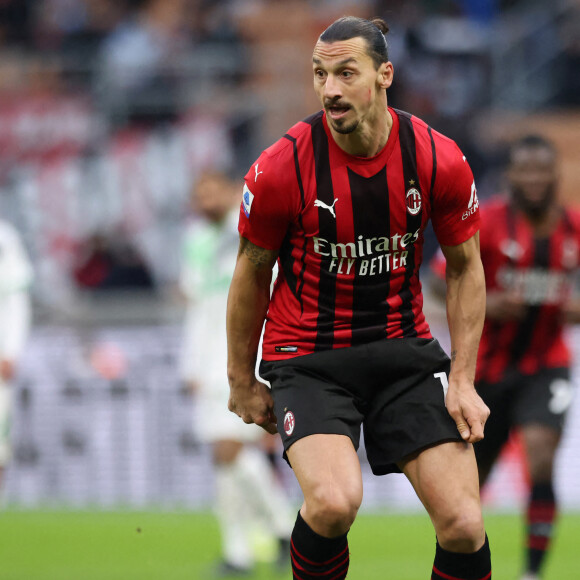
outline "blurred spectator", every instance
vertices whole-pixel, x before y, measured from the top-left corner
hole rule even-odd
[[[65,68],[67,75],[67,81],[77,87],[85,89],[92,83],[100,49],[103,42],[126,14],[128,10],[123,3],[115,0],[84,0],[84,10],[83,17],[77,25],[70,28],[64,28],[59,47],[59,51],[63,58]]]
[[[121,118],[125,116],[134,120],[146,120],[152,117],[173,120],[179,108],[179,79],[183,72],[184,59],[193,49],[193,43],[186,26],[188,11],[191,7],[189,0],[143,0],[138,3],[137,11],[122,22],[104,42],[102,53],[102,95],[113,115]]]
[[[28,335],[31,318],[29,295],[29,288],[32,281],[32,269],[18,233],[9,223],[0,220],[0,486],[2,482],[4,469],[10,458],[10,424],[12,393],[11,384],[16,372],[16,367]]]
[[[74,269],[74,277],[80,288],[101,291],[135,289],[142,289],[151,290],[154,286],[154,282],[150,272],[142,257],[133,245],[119,236],[112,237],[101,233],[97,233],[92,235],[80,245]]]
[[[563,46],[563,50],[561,58],[561,71],[560,75],[561,85],[561,89],[559,99],[559,104],[569,107],[576,107],[580,106],[580,3],[566,17],[561,23],[560,28],[560,36]]]
[[[32,4],[32,0],[0,0],[0,46],[12,46],[25,47],[30,41]]]

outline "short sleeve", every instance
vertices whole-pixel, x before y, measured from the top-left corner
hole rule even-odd
[[[465,157],[455,143],[450,140],[440,140],[437,149],[437,170],[433,195],[431,217],[434,230],[440,245],[453,246],[458,245],[469,239],[479,230],[480,222],[479,205],[475,183],[472,172]]]
[[[240,211],[238,228],[240,235],[256,245],[269,250],[275,250],[279,249],[293,220],[297,210],[296,197],[298,193],[296,184],[295,169],[290,163],[283,151],[273,157],[266,150],[252,166],[245,176]]]

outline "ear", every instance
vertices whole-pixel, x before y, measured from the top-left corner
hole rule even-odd
[[[393,81],[394,70],[392,63],[389,61],[381,64],[377,72],[377,82],[378,86],[382,89],[388,89],[391,85]]]

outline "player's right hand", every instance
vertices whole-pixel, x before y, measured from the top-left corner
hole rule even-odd
[[[270,387],[254,378],[249,385],[230,385],[230,395],[228,403],[228,409],[239,416],[244,422],[249,424],[253,423],[261,427],[271,434],[277,433],[277,429],[276,425],[277,421],[273,409],[273,400]]]

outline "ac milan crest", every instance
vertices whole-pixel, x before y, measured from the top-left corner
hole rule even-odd
[[[295,418],[292,412],[290,411],[289,411],[285,414],[284,419],[284,429],[285,433],[289,436],[293,433],[295,426]]]
[[[416,188],[412,188],[407,191],[406,196],[407,211],[412,215],[417,215],[421,210],[421,205],[422,205],[420,192]]]

